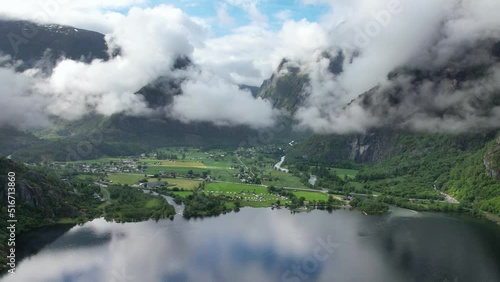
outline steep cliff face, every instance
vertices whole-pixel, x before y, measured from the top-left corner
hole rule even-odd
[[[258,96],[272,102],[275,108],[286,110],[288,112],[293,114],[297,111],[299,107],[303,106],[308,96],[309,78],[308,73],[302,69],[300,65],[287,59],[283,59],[278,68],[272,76],[272,77],[264,81],[259,91]],[[335,76],[340,74],[344,71],[345,56],[341,51],[336,54],[331,54],[327,52],[323,52],[317,59],[325,59],[329,60],[328,70]]]
[[[398,154],[402,151],[402,147],[397,144],[399,133],[388,130],[382,131],[375,131],[365,134],[339,135],[334,135],[322,136],[318,135],[300,143],[290,151],[290,155],[294,158],[328,163],[333,164],[340,164],[347,161],[353,161],[359,163],[372,163],[392,157]]]
[[[20,200],[27,205],[32,207],[36,207],[40,206],[40,200],[41,202],[40,196],[37,192],[35,188],[31,187],[29,184],[25,183],[19,183],[18,188],[17,188],[19,192]]]
[[[494,138],[494,133],[482,134],[449,135],[443,134],[422,134],[386,129],[378,129],[366,134],[315,136],[299,144],[291,150],[290,154],[297,158],[301,158],[305,160],[339,163],[343,161],[353,161],[357,163],[374,163],[390,159],[401,155],[418,157],[433,151],[437,150],[441,151],[447,148],[463,151],[475,150],[480,148],[484,148],[485,144]],[[499,156],[500,153],[497,152],[494,156]]]
[[[493,178],[500,179],[500,137],[498,137],[495,143],[491,149],[489,149],[484,158],[484,164],[488,175]]]
[[[304,88],[308,84],[308,79],[307,75],[301,72],[299,67],[286,60],[283,60],[278,69],[272,76],[270,79],[264,81],[260,89],[258,96],[264,99],[271,101],[274,108],[283,109],[291,113],[293,113],[301,106],[305,99],[304,92]]]
[[[15,193],[17,210],[22,215],[31,215],[44,218],[65,217],[72,217],[78,215],[78,210],[70,200],[74,195],[70,185],[60,180],[57,176],[30,169],[6,159],[0,157],[0,185],[1,189],[0,198],[0,202],[3,206],[7,204],[8,173],[13,171],[16,175],[16,195]]]
[[[11,161],[5,158],[0,158],[0,206],[2,213],[1,219],[4,221],[7,215],[8,186],[9,180],[7,176],[9,172],[15,173],[15,185],[16,217],[17,221],[16,228],[16,232],[21,233],[45,224],[49,224],[58,218],[75,218],[79,216],[85,216],[89,214],[89,206],[84,204],[81,197],[74,192],[73,187],[64,181],[62,181],[54,173],[44,170],[31,168]],[[5,258],[7,254],[8,246],[2,243],[0,246],[0,273],[5,267]],[[3,228],[0,231],[0,238],[4,243],[8,235],[7,229]],[[59,232],[42,240],[52,241],[63,233]],[[16,254],[16,258],[22,258],[25,253]],[[62,229],[67,230],[69,226]]]
[[[388,130],[386,131],[379,131],[361,135],[357,135],[352,138],[350,159],[358,163],[371,163],[386,159],[395,156],[401,152],[404,149],[396,143],[399,136],[397,132],[388,131]]]

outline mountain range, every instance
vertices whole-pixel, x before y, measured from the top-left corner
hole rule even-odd
[[[1,138],[0,153],[6,156],[11,154],[14,159],[29,161],[50,160],[65,160],[69,155],[74,157],[78,147],[86,147],[91,148],[90,152],[77,155],[82,159],[89,159],[106,155],[126,155],[142,153],[149,148],[161,146],[210,146],[214,145],[235,146],[244,143],[250,138],[258,135],[257,131],[245,126],[217,126],[209,122],[194,122],[187,124],[168,117],[157,115],[146,117],[135,117],[122,114],[116,114],[109,116],[90,114],[79,120],[70,122],[60,119],[54,119],[54,124],[49,128],[32,131],[20,131],[11,126],[0,126],[0,134],[12,138]],[[106,60],[110,58],[109,54],[118,54],[119,50],[109,50],[103,34],[61,25],[41,25],[23,21],[4,21],[0,22],[0,37],[6,39],[1,41],[0,54],[8,55],[18,71],[22,71],[32,67],[40,67],[49,74],[61,56],[86,63],[96,59]],[[184,79],[165,76],[160,76],[151,83],[136,91],[137,95],[141,95],[149,107],[153,109],[165,107],[172,103],[173,97],[181,94],[180,85]],[[178,57],[172,68],[180,70],[192,65],[190,58]],[[37,35],[30,39],[23,38],[23,30],[36,29]],[[256,95],[259,88],[241,84],[240,89],[246,89]],[[14,49],[11,41],[20,42]]]
[[[389,74],[387,85],[374,87],[342,106],[341,112],[347,112],[354,107],[359,107],[377,122],[369,126],[362,132],[312,134],[292,130],[295,124],[292,117],[307,107],[311,80],[298,63],[285,58],[270,78],[264,81],[260,87],[244,85],[238,86],[251,92],[254,96],[268,101],[283,114],[282,123],[286,127],[273,137],[281,143],[307,135],[287,153],[294,162],[318,163],[341,166],[361,164],[376,164],[386,168],[391,178],[405,177],[409,175],[429,174],[427,162],[437,162],[441,167],[424,182],[430,187],[437,181],[440,188],[472,201],[480,201],[490,212],[500,211],[500,140],[497,135],[500,122],[494,125],[482,123],[482,116],[489,120],[497,114],[495,108],[500,105],[500,93],[483,88],[476,89],[478,94],[458,103],[443,105],[436,104],[454,93],[469,91],[490,75],[488,68],[500,61],[500,42],[493,39],[476,43],[450,59],[446,64],[434,67],[424,66],[410,66],[397,69]],[[215,125],[209,121],[186,123],[163,115],[132,116],[121,113],[108,116],[90,114],[76,121],[54,119],[54,126],[44,129],[23,131],[10,126],[0,127],[0,154],[9,155],[15,160],[31,162],[56,160],[61,161],[138,154],[154,148],[170,146],[204,146],[211,147],[252,145],[247,141],[259,135],[259,131],[247,126],[231,126]],[[39,66],[49,74],[61,56],[88,63],[95,59],[107,60],[119,54],[121,50],[109,50],[103,34],[65,26],[51,25],[36,25],[29,22],[0,20],[0,53],[9,56],[17,71]],[[172,103],[174,97],[182,94],[183,77],[167,76],[160,77],[134,92],[142,96],[150,109],[164,108]],[[350,60],[342,51],[322,53],[317,60],[329,60],[328,70],[333,77],[340,75]],[[486,203],[480,187],[474,187],[461,177],[474,169],[474,177],[491,184]],[[16,48],[12,46],[13,34],[22,35],[28,26],[35,27],[40,36],[22,40]],[[196,66],[188,57],[177,57],[172,69],[180,70]],[[449,127],[457,129],[456,133],[437,133],[440,128],[431,126],[435,120],[450,121]],[[463,130],[472,110],[480,115],[476,118],[477,126]],[[396,170],[398,165],[416,169]],[[464,167],[464,163],[470,163],[470,167]],[[483,60],[471,58],[488,58]]]

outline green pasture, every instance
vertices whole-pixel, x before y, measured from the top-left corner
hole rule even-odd
[[[324,193],[318,192],[317,192],[297,191],[292,193],[298,198],[303,197],[308,201],[327,201],[328,199],[328,195]]]
[[[108,180],[113,181],[111,182],[115,184],[119,184],[130,185],[137,184],[138,181],[144,179],[144,174],[139,174],[119,173],[115,173],[111,174],[108,174]]]

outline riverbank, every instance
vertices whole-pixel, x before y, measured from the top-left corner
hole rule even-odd
[[[486,219],[491,221],[497,224],[498,225],[500,225],[500,216],[495,215],[487,212],[484,212],[484,216]]]

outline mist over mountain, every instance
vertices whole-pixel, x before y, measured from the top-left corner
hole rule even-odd
[[[181,58],[190,60],[194,46],[203,28],[177,9],[166,6],[141,11],[132,9],[112,33],[102,37],[106,41],[100,42],[110,50],[120,50],[110,61],[95,57],[84,60],[75,60],[69,57],[61,57],[49,74],[36,67],[19,72],[16,65],[25,63],[7,55],[3,57],[1,68],[5,99],[9,103],[18,107],[15,112],[5,112],[1,119],[3,124],[25,128],[43,127],[50,126],[51,120],[60,118],[70,120],[77,120],[88,114],[110,115],[120,113],[132,116],[160,116],[177,119],[185,123],[203,121],[212,122],[217,125],[248,125],[252,127],[260,127],[272,124],[275,113],[268,104],[260,99],[255,99],[249,91],[239,89],[238,85],[229,83],[194,64],[190,66],[176,66]],[[142,88],[152,83],[160,85],[165,78],[170,81],[177,81],[184,95],[175,97],[168,106],[160,108],[156,106],[150,108],[144,96],[140,92]],[[58,33],[62,28],[55,26],[44,26],[44,30],[54,29],[55,37],[69,37],[64,40],[78,40],[78,29],[73,33]],[[8,24],[4,21],[5,29],[12,28],[7,34],[16,34],[19,24],[33,26],[28,23]],[[29,41],[23,44],[18,47],[30,50],[25,53],[41,51],[30,46],[37,41]],[[200,94],[199,88],[210,90]],[[252,115],[259,108],[260,115]],[[55,54],[64,53],[64,50],[57,50]],[[33,101],[29,107],[29,112],[27,108],[28,101]],[[38,64],[43,64],[43,54]],[[225,111],[217,110],[224,105]]]
[[[1,67],[4,97],[17,111],[2,114],[1,123],[22,128],[47,127],[54,118],[77,120],[88,114],[168,117],[183,122],[210,122],[219,126],[247,125],[253,128],[271,127],[282,109],[292,113],[299,129],[311,129],[319,133],[339,133],[362,132],[378,127],[392,126],[420,131],[466,131],[473,128],[495,128],[499,110],[496,104],[498,93],[498,49],[500,21],[492,11],[499,9],[497,1],[456,1],[441,0],[437,1],[372,1],[368,4],[362,1],[331,1],[332,11],[318,23],[286,20],[280,30],[258,33],[250,27],[216,39],[208,37],[207,27],[175,7],[163,5],[144,9],[135,8],[105,25],[110,32],[104,35],[66,26],[31,24],[25,21],[2,21],[2,36],[8,36],[0,48],[4,54]],[[256,50],[245,55],[239,50],[238,57],[232,48],[242,46],[235,41],[251,36],[256,40],[245,43]],[[256,99],[242,85],[258,85],[258,77],[264,82]],[[37,28],[41,34],[28,41],[22,34]],[[190,65],[175,67],[179,59],[188,60]],[[218,46],[231,46],[222,57]],[[48,65],[54,66],[49,74],[40,70]],[[15,38],[19,51],[14,53],[11,43]],[[272,46],[262,41],[276,37]],[[164,95],[150,95],[159,89]],[[256,58],[266,64],[256,66]]]
[[[261,95],[272,100],[275,106],[295,114],[302,128],[312,128],[319,133],[363,133],[373,129],[387,127],[411,130],[417,132],[452,132],[457,133],[498,128],[500,94],[498,65],[499,59],[497,51],[500,41],[490,39],[478,42],[466,50],[455,55],[441,66],[423,66],[406,65],[395,69],[387,74],[386,80],[347,102],[340,102],[342,90],[334,86],[342,77],[343,71],[334,72],[335,66],[339,66],[338,62],[343,61],[342,51],[333,59],[323,56],[318,60],[325,60],[323,73],[332,77],[331,88],[325,88],[324,96],[319,97],[319,92],[313,90],[323,86],[316,85],[315,78],[302,69],[296,67],[293,69],[280,67],[270,80],[264,83]],[[345,62],[335,69],[349,68],[349,63]],[[315,102],[319,106],[312,106]]]
[[[434,1],[332,1],[332,10],[319,22],[285,20],[279,30],[270,30],[253,24],[216,38],[210,36],[207,26],[175,7],[162,5],[151,8],[134,8],[110,21],[100,23],[105,34],[63,25],[30,22],[11,15],[0,21],[1,36],[5,38],[0,46],[0,96],[6,106],[0,114],[0,124],[9,128],[4,132],[11,132],[12,128],[34,130],[61,137],[81,140],[86,132],[100,131],[110,124],[116,129],[107,142],[119,142],[120,138],[132,144],[160,144],[162,140],[171,140],[167,144],[180,144],[188,140],[203,140],[211,143],[235,137],[234,145],[257,134],[255,130],[273,128],[278,120],[284,119],[297,130],[309,130],[321,134],[361,134],[389,128],[413,132],[446,132],[451,133],[488,132],[500,126],[499,89],[500,22],[492,11],[500,9],[497,1]],[[39,146],[57,147],[40,140]],[[140,138],[141,132],[153,135],[148,138]],[[36,34],[27,38],[27,32],[35,30]]]
[[[16,66],[18,71],[21,71],[32,68],[40,68],[45,71],[51,71],[57,63],[63,57],[69,59],[89,63],[94,59],[109,60],[108,47],[104,39],[104,35],[97,32],[74,28],[69,26],[58,25],[54,24],[50,25],[42,25],[26,21],[4,20],[0,20],[0,49],[5,57],[7,54],[11,59],[21,64]]]
[[[320,133],[338,133],[365,132],[372,128],[387,126],[422,131],[437,131],[462,132],[480,127],[487,128],[497,128],[498,108],[489,101],[498,99],[498,63],[497,50],[500,37],[498,20],[490,11],[499,5],[493,1],[435,1],[431,3],[424,1],[394,1],[395,6],[391,8],[390,1],[372,1],[368,4],[362,1],[343,2],[345,10],[340,9],[342,2],[335,1],[338,13],[344,15],[329,33],[329,41],[325,49],[329,57],[318,52],[307,60],[299,58],[294,62],[301,67],[301,73],[309,78],[302,95],[305,99],[294,111],[301,128],[311,128]],[[480,108],[477,99],[491,106],[488,110]],[[338,66],[342,60],[341,68],[331,69],[335,60]],[[402,74],[403,69],[411,70]],[[424,20],[420,15],[427,15]]]

